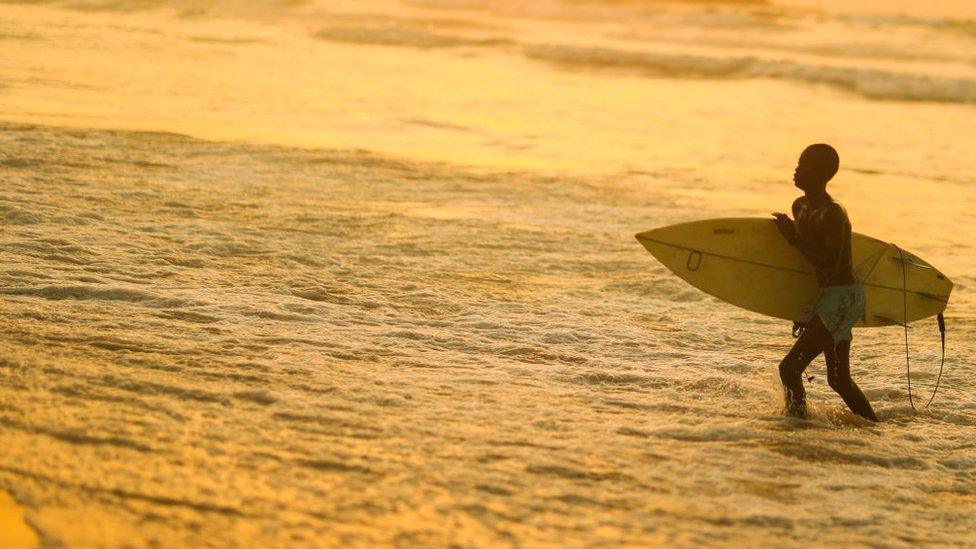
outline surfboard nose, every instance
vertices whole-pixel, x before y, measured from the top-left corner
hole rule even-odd
[[[659,259],[662,249],[663,242],[661,236],[663,232],[667,232],[668,227],[663,227],[637,233],[635,236],[636,240],[649,252],[655,257]]]
[[[647,241],[655,240],[655,236],[660,232],[662,228],[655,229],[644,231],[636,234],[635,237],[637,240],[643,244]]]

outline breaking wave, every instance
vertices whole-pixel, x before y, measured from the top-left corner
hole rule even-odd
[[[495,46],[509,44],[513,41],[503,38],[471,38],[437,33],[421,28],[414,28],[403,26],[366,27],[335,26],[320,29],[314,35],[317,39],[340,42],[369,45],[400,46],[429,49],[438,48],[451,48],[469,46]]]
[[[888,71],[877,69],[804,64],[788,60],[772,60],[749,56],[727,58],[591,47],[578,47],[559,45],[528,46],[524,52],[530,58],[566,67],[619,69],[636,71],[655,76],[687,78],[771,78],[815,84],[823,84],[851,91],[871,99],[960,103],[976,103],[976,81],[965,78],[952,78]]]

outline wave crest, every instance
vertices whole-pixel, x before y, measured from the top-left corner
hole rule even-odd
[[[634,70],[662,77],[707,78],[770,78],[833,86],[857,93],[871,99],[960,103],[976,103],[976,81],[964,78],[953,78],[887,71],[878,69],[804,64],[788,60],[774,60],[755,57],[712,57],[697,55],[676,54],[591,47],[578,47],[558,45],[527,46],[524,53],[530,58],[566,67],[623,69]]]
[[[334,26],[320,29],[313,35],[319,39],[340,42],[369,45],[398,46],[403,46],[428,49],[439,48],[451,48],[469,46],[494,46],[510,44],[510,40],[502,38],[471,38],[437,33],[421,28],[414,28],[402,26],[366,27]]]

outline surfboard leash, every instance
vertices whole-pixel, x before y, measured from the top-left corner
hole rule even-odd
[[[946,327],[943,313],[939,313],[937,316],[937,320],[940,332],[941,340],[941,356],[940,367],[935,387],[931,396],[926,406],[926,410],[934,399],[939,388],[944,369],[945,359],[945,349]]]
[[[907,280],[907,266],[902,249],[895,244],[891,244],[898,250],[903,273],[903,306],[904,314],[902,323],[904,331],[905,350],[906,362],[906,374],[909,399],[913,412],[917,412],[913,397],[911,382],[908,325]],[[941,338],[941,356],[939,372],[936,383],[931,396],[924,409],[928,409],[935,397],[939,388],[944,369],[945,357],[945,341],[946,327],[943,313],[937,314],[937,320]]]

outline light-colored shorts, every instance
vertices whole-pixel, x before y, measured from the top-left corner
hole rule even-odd
[[[852,340],[852,328],[864,314],[866,305],[866,298],[863,286],[857,282],[851,285],[823,287],[819,288],[812,308],[811,319],[814,315],[818,316],[831,334],[835,344],[845,340]]]

